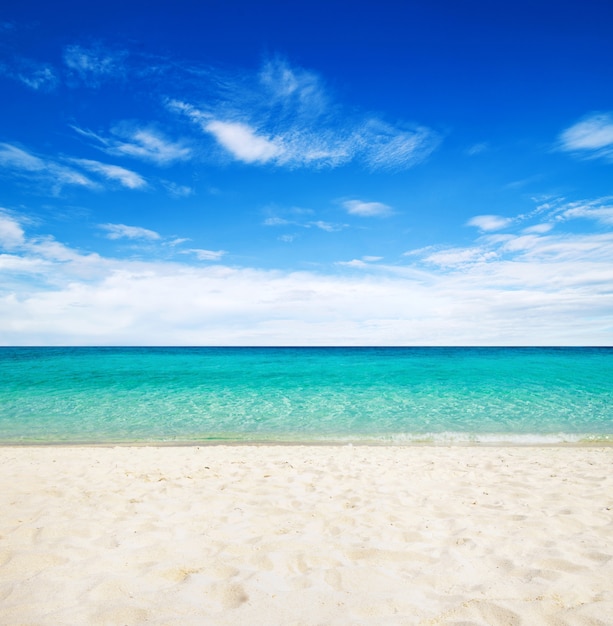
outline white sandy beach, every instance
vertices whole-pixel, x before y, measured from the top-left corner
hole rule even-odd
[[[545,624],[613,624],[613,448],[571,447],[206,446],[200,447],[0,447],[0,625],[240,625]]]

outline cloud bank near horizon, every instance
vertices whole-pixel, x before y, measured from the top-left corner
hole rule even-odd
[[[1,345],[69,344],[208,345],[581,345],[600,345],[607,340],[613,327],[613,234],[608,230],[577,234],[564,231],[564,222],[583,218],[597,225],[613,222],[611,198],[585,202],[551,201],[537,208],[554,226],[554,230],[481,234],[468,246],[407,251],[403,264],[375,257],[340,263],[336,272],[268,270],[219,264],[224,251],[177,249],[177,260],[122,260],[74,250],[48,236],[28,237],[27,224],[12,212],[0,212],[0,269],[7,278],[0,293]],[[134,226],[102,224],[110,238],[145,239],[148,245],[165,245],[156,232]],[[186,261],[186,255],[218,264],[205,266]]]

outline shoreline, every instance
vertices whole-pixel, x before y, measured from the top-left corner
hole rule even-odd
[[[165,438],[156,439],[138,438],[86,438],[82,439],[60,438],[47,439],[9,438],[5,440],[0,439],[0,447],[90,446],[95,447],[156,447],[259,446],[317,446],[404,447],[553,447],[613,447],[613,433],[567,433],[563,432],[547,433],[483,433],[446,431],[441,433],[384,433],[374,436],[365,434],[352,437],[341,435],[316,436],[292,434],[277,437],[271,436],[234,436],[234,434],[222,435],[217,434],[205,437]]]
[[[0,449],[5,448],[215,448],[219,447],[238,448],[252,447],[257,448],[361,448],[432,448],[436,449],[445,448],[451,449],[456,448],[564,448],[568,449],[579,448],[613,448],[613,441],[581,441],[575,442],[563,441],[547,443],[497,442],[466,441],[450,443],[415,442],[407,443],[398,443],[363,441],[355,441],[348,443],[340,443],[336,441],[231,441],[224,440],[220,441],[200,441],[196,442],[186,441],[152,441],[102,442],[98,443],[77,441],[73,442],[53,441],[45,443],[40,442],[34,443],[0,442]]]
[[[611,446],[389,445],[221,445],[0,445],[0,537],[0,623],[127,625],[149,624],[170,625],[261,623],[273,625],[422,624],[606,624],[613,611],[613,450]]]
[[[59,441],[37,442],[0,441],[0,448],[116,448],[163,448],[252,447],[269,447],[273,448],[284,447],[292,448],[297,447],[329,448],[333,447],[382,448],[431,448],[435,449],[446,448],[549,448],[613,448],[613,435],[607,435],[607,439],[571,441],[450,441],[421,441],[399,442],[368,440],[339,441],[335,440],[326,441],[318,440],[234,440],[230,439],[170,441],[145,440],[133,441],[104,441],[100,442],[80,441]]]

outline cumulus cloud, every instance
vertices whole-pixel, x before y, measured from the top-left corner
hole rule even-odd
[[[99,225],[99,227],[107,232],[107,238],[115,240],[123,238],[132,239],[159,240],[161,237],[157,232],[141,227],[131,226],[120,224],[107,223]]]
[[[390,215],[394,212],[391,207],[383,203],[377,202],[368,202],[355,199],[344,201],[342,204],[349,214],[365,217],[385,217]]]
[[[559,140],[559,146],[561,150],[578,153],[590,158],[605,158],[609,160],[613,159],[613,115],[609,113],[595,113],[576,123],[561,133]]]
[[[276,59],[265,64],[258,74],[241,76],[217,75],[206,101],[206,105],[177,99],[168,101],[168,109],[185,116],[214,138],[219,146],[232,158],[251,164],[267,164],[292,168],[303,167],[330,168],[353,162],[360,163],[370,169],[404,169],[423,161],[435,150],[440,141],[439,135],[430,128],[406,123],[393,124],[367,113],[359,115],[345,110],[328,95],[322,80],[316,73],[293,67],[284,60]]]

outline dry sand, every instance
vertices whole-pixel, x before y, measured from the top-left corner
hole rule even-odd
[[[202,447],[0,447],[0,625],[258,625],[527,624],[613,624],[613,448],[569,447],[517,447],[208,446]]]

